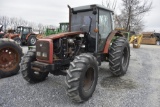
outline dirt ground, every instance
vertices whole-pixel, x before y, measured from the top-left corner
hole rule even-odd
[[[44,81],[40,83],[34,84],[30,84],[25,81],[22,77],[20,73],[17,75],[8,78],[0,79],[0,107],[76,107],[132,107],[160,107],[160,46],[156,45],[141,45],[141,48],[137,49],[133,49],[131,45],[131,53],[130,64],[126,75],[116,78],[110,74],[109,69],[108,63],[104,62],[100,68],[99,75],[98,83],[95,91],[93,95],[89,101],[80,104],[76,104],[71,101],[66,94],[65,89],[65,83],[64,81],[65,77],[61,76],[54,76],[50,74],[48,78]],[[27,51],[27,47],[23,47],[23,51],[25,52]]]

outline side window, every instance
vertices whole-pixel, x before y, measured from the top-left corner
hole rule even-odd
[[[106,43],[106,39],[109,34],[112,30],[112,28],[111,15],[109,11],[99,10],[99,44],[98,42],[99,46],[98,47],[99,51],[103,51],[105,43]]]
[[[112,29],[112,24],[111,19],[110,12],[105,12],[107,11],[100,10],[99,13],[99,33],[101,36],[101,38],[106,38],[111,31]]]

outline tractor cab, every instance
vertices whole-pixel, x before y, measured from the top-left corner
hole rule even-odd
[[[23,36],[32,32],[32,28],[30,27],[18,26],[17,29],[17,33],[22,34],[22,36]]]
[[[69,27],[69,23],[67,22],[58,23],[60,24],[59,30],[62,32],[68,32]]]
[[[107,38],[109,34],[113,29],[114,28],[113,23],[113,11],[103,6],[99,5],[86,5],[88,6],[84,6],[72,8],[70,10],[70,31],[80,31],[87,32],[90,36],[88,37],[89,43],[88,49],[90,49],[89,51],[93,52],[96,48],[96,51],[103,51],[106,41]]]

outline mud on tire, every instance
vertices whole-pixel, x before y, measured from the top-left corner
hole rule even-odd
[[[98,67],[96,59],[93,55],[89,54],[82,54],[80,55],[75,57],[75,59],[70,64],[69,70],[67,70],[66,82],[67,88],[67,94],[73,102],[83,102],[88,100],[92,95],[96,87],[98,76]]]
[[[8,39],[4,38],[6,39],[0,39],[0,78],[11,76],[17,74],[20,68],[19,64],[21,60],[22,54],[23,56],[22,49],[19,44],[16,43],[16,42],[12,40],[7,38]]]
[[[30,50],[26,53],[28,54],[23,55],[25,56],[23,57],[20,65],[21,65],[21,70],[20,68],[23,77],[25,80],[31,83],[34,83],[39,82],[45,80],[48,75],[49,72],[35,72],[35,71],[31,69],[31,62],[36,61],[36,54],[35,49],[31,50]]]
[[[120,76],[125,74],[128,68],[130,57],[130,49],[129,44],[127,39],[123,37],[120,37],[114,41],[111,46],[109,50],[109,64],[111,73],[115,76]]]

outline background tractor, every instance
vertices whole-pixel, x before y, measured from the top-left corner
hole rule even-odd
[[[134,36],[135,34],[135,32],[134,31],[130,31],[130,32],[127,31],[123,28],[116,28],[114,29],[121,32],[121,35],[122,33],[124,37],[127,38],[128,41],[130,41],[130,40],[133,34]]]
[[[20,34],[21,41],[22,45],[26,45],[27,43],[28,46],[32,46],[36,44],[37,39],[37,35],[36,34],[32,32],[32,28],[30,27],[18,26],[17,29],[17,33]]]
[[[15,40],[18,44],[21,44],[21,39],[19,37],[20,35],[16,33],[16,30],[11,30],[13,29],[8,30],[7,33],[2,32],[3,26],[4,25],[0,25],[1,33],[0,34],[0,38],[7,38]]]
[[[0,78],[1,78],[14,75],[15,74],[17,74],[20,68],[19,64],[21,60],[22,55],[23,55],[21,47],[16,42],[11,39],[1,38],[0,41]],[[3,35],[2,31],[1,33],[2,29],[2,26],[0,29],[0,35]]]
[[[54,34],[56,34],[64,32],[68,32],[69,25],[70,24],[66,22],[63,22],[59,23],[59,28],[55,29],[51,29],[47,28],[45,32],[45,35],[48,36]]]
[[[12,39],[18,43],[19,44],[31,46],[34,46],[35,45],[38,38],[37,34],[36,34],[32,32],[32,28],[30,27],[18,26],[16,30],[8,30],[8,33],[7,33],[1,36],[4,38],[7,38]]]
[[[124,38],[122,34],[115,30],[114,31],[113,18],[113,11],[103,6],[94,4],[95,5],[90,5],[72,8],[69,6],[69,32],[61,33],[45,37],[44,39],[39,39],[36,44],[36,49],[30,49],[27,53],[23,58],[21,62],[21,71],[23,76],[25,80],[31,83],[35,82],[39,82],[45,80],[49,72],[50,73],[56,75],[63,75],[67,77],[65,81],[66,85],[67,95],[75,102],[83,102],[88,100],[92,95],[95,89],[97,84],[98,74],[98,66],[100,66],[102,62],[109,62],[110,70],[114,76],[120,76],[124,75],[127,71],[129,63],[130,57],[130,49],[128,39]],[[115,36],[117,39],[112,40]]]

